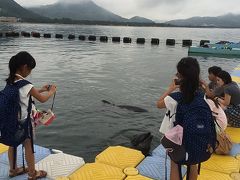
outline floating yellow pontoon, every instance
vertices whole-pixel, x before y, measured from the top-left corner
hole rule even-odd
[[[164,149],[161,145],[158,148],[159,153],[155,150],[152,156],[147,156],[146,159],[140,151],[120,146],[113,146],[109,147],[98,155],[97,155],[94,163],[85,163],[83,159],[78,157],[59,152],[58,154],[49,154],[47,149],[36,145],[36,168],[48,171],[48,176],[45,180],[49,179],[66,180],[140,180],[151,180],[163,179],[165,176],[164,171],[165,166],[164,164],[165,158],[161,157],[164,153]],[[202,164],[201,170],[198,179],[201,180],[232,180],[230,179],[239,180],[240,178],[240,148],[238,148],[235,156],[212,155],[210,159]],[[0,179],[8,179],[8,172],[7,151],[8,147],[0,144]],[[240,128],[234,128],[228,127],[226,131],[236,145],[239,145],[240,141]],[[27,174],[16,177],[15,180],[19,180],[27,178]],[[168,167],[168,176],[170,169],[169,158],[167,161]],[[151,162],[150,165],[146,163]],[[143,171],[149,171],[146,173]],[[153,164],[156,163],[156,166]]]

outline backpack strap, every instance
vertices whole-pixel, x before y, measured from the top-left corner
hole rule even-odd
[[[12,84],[14,85],[19,89],[28,84],[32,84],[32,83],[24,79],[20,80]]]
[[[165,180],[167,180],[168,179],[167,174],[167,162],[168,150],[166,150],[165,159]]]
[[[28,122],[28,128],[30,132],[29,131],[31,141],[32,151],[34,154],[34,149],[33,134],[33,129],[31,119],[32,104],[33,100],[32,102],[32,96],[30,96],[29,99],[27,111],[28,111],[27,122],[28,120],[27,124]]]
[[[182,101],[183,96],[181,92],[175,92],[168,95],[174,99],[174,100],[178,102],[178,103]]]
[[[17,151],[17,147],[13,147],[13,168],[15,171],[16,165]]]
[[[189,180],[190,176],[189,178],[191,167],[191,165],[187,165],[187,171],[186,180]]]
[[[200,175],[201,163],[199,163],[198,166],[198,175]]]
[[[175,115],[175,119],[174,126],[177,126],[175,125],[180,124],[179,119],[182,119],[180,118],[179,117],[179,111],[178,110],[181,103],[183,99],[183,96],[181,92],[173,92],[175,93],[171,93],[169,96],[177,102],[177,104],[176,111],[174,115]]]

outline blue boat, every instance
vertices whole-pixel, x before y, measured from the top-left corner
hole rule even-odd
[[[193,46],[189,47],[188,52],[189,55],[202,56],[208,56],[225,57],[240,57],[240,43],[236,43],[225,41],[220,41],[220,42],[213,44],[207,43],[201,46]]]

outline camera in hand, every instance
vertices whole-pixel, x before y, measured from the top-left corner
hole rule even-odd
[[[175,85],[180,85],[181,81],[180,79],[174,79]]]

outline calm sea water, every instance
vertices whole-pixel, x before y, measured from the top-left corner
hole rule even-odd
[[[159,135],[158,130],[165,111],[156,108],[156,102],[167,87],[176,71],[176,63],[183,57],[187,56],[187,48],[181,46],[181,40],[186,39],[192,39],[194,44],[198,44],[201,39],[207,39],[212,41],[227,40],[238,42],[240,38],[240,29],[215,29],[140,27],[91,26],[73,25],[22,24],[12,24],[8,25],[0,24],[0,31],[37,31],[41,33],[61,33],[65,36],[63,40],[38,38],[0,38],[0,87],[3,88],[5,84],[4,80],[8,74],[7,66],[10,57],[20,51],[28,51],[34,56],[37,62],[37,66],[28,78],[37,88],[44,84],[56,84],[58,88],[54,108],[57,118],[49,127],[38,127],[36,143],[46,147],[59,149],[71,154],[83,157],[87,162],[91,162],[98,153],[107,147],[113,145],[121,145],[128,146],[133,135],[149,131],[154,135],[153,148],[159,144]],[[230,72],[236,66],[240,63],[240,59],[233,59],[210,57],[206,58],[197,57],[201,66],[202,77],[207,80],[207,68],[213,65],[217,65]],[[109,37],[117,36],[122,37],[130,37],[134,40],[132,44],[112,43],[110,38],[109,43],[101,43],[98,37],[96,42],[73,40],[67,40],[67,34],[84,35],[94,35],[98,36],[105,35]],[[103,104],[100,100],[107,100],[118,105],[132,105],[147,109],[150,113],[138,113]],[[177,44],[173,47],[166,46],[164,41],[168,38],[176,39]],[[147,38],[146,45],[139,45],[135,43],[137,37]],[[160,38],[160,46],[151,46],[150,38]],[[48,109],[51,104],[51,100],[45,104],[36,103],[39,109]]]

